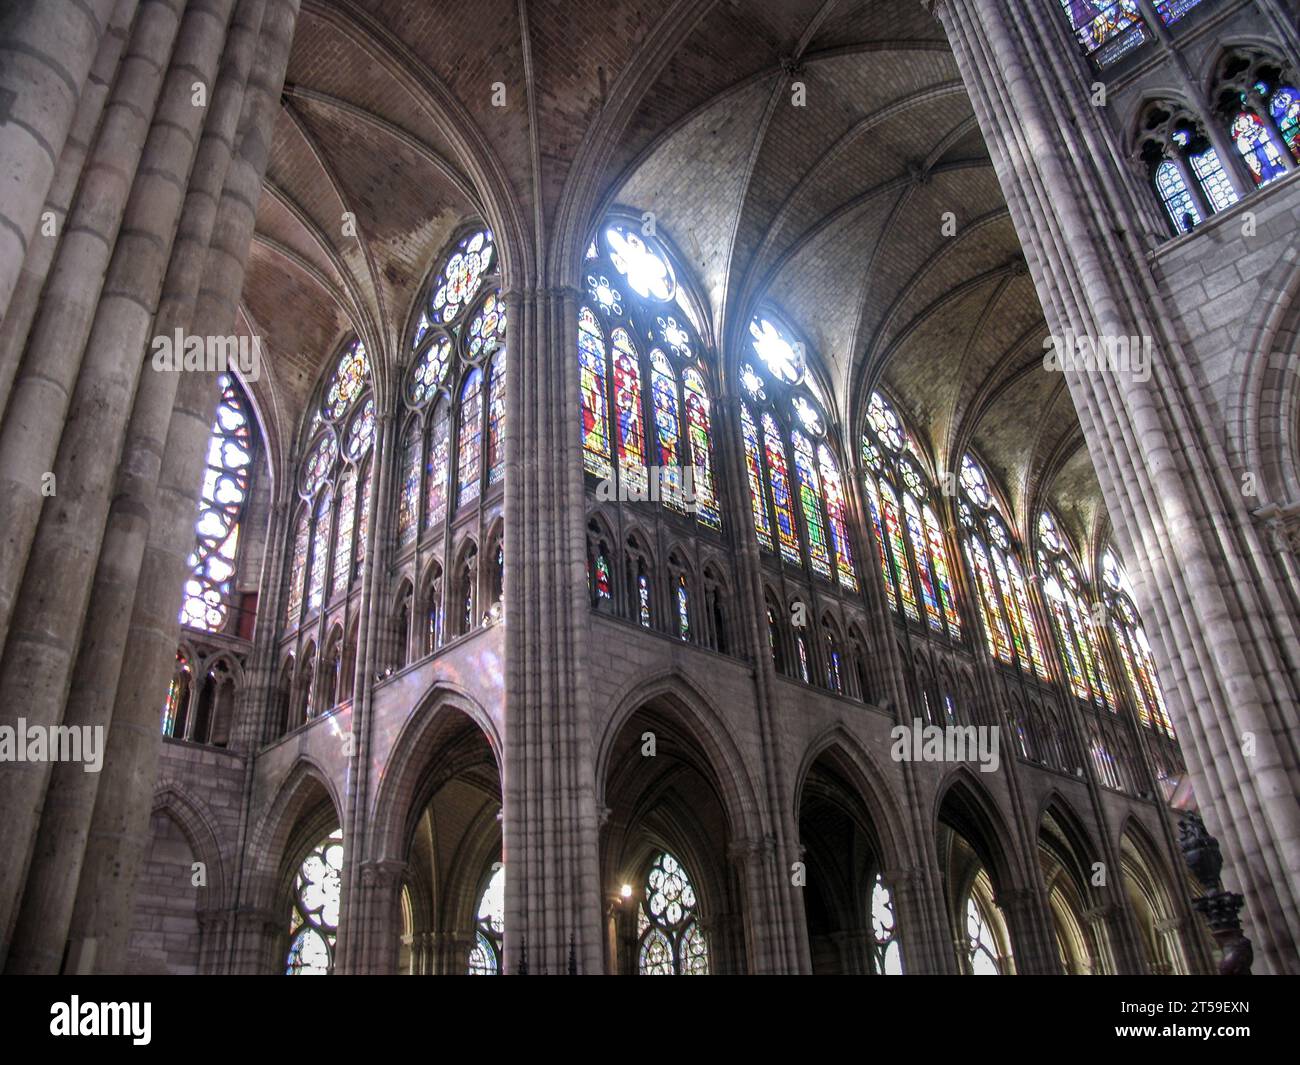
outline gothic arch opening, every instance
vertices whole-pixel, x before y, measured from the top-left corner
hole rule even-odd
[[[634,975],[739,973],[746,970],[741,871],[736,865],[736,834],[719,775],[680,710],[666,699],[653,700],[633,713],[621,727],[606,759],[605,802],[608,812],[601,834],[601,889],[605,904],[606,968],[611,973]]]
[[[799,837],[805,868],[804,909],[813,974],[835,975],[895,975],[904,972],[900,928],[889,875],[885,872],[888,862],[872,814],[843,764],[843,754],[831,748],[817,757],[805,777],[799,803]]]
[[[391,777],[376,810],[377,840],[386,857],[395,859],[403,866],[399,887],[400,925],[393,955],[397,972],[415,975],[494,975],[504,973],[504,859],[501,817],[502,789],[497,759],[487,735],[467,713],[446,702],[429,711],[434,720],[403,735],[397,750],[408,749],[401,762],[389,767]]]
[[[1180,921],[1173,907],[1167,884],[1158,861],[1153,858],[1153,848],[1134,825],[1130,825],[1121,838],[1121,871],[1124,889],[1139,932],[1139,941],[1149,972],[1159,975],[1181,975],[1188,972],[1187,962],[1179,936]]]
[[[987,803],[963,780],[958,780],[947,792],[940,807],[936,836],[946,912],[950,926],[957,972],[967,975],[1011,975],[1017,972],[1010,922],[1001,902],[1005,892],[1014,890],[1001,841],[1009,838],[1004,827],[986,807]]]

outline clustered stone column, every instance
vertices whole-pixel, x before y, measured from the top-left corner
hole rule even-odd
[[[1117,535],[1130,567],[1201,807],[1224,841],[1236,876],[1246,891],[1260,952],[1276,972],[1294,969],[1300,926],[1300,813],[1294,799],[1300,780],[1288,717],[1295,718],[1297,635],[1295,617],[1273,608],[1270,589],[1281,583],[1278,561],[1253,522],[1214,427],[1216,423],[1191,372],[1136,233],[1121,225],[1131,194],[1117,144],[1086,90],[1095,77],[1078,58],[1062,23],[1044,8],[1002,0],[929,0],[944,25],[986,139],[1050,327],[1055,335],[1151,338],[1153,353],[1150,372],[1067,370],[1066,376]],[[1254,756],[1242,752],[1247,733],[1253,738]]]
[[[75,50],[74,84],[60,87],[12,67],[14,51],[0,53],[0,94],[18,77],[14,107],[60,123],[41,138],[63,154],[57,167],[34,165],[26,128],[12,122],[0,129],[0,174],[26,173],[20,193],[11,181],[0,182],[0,242],[25,231],[26,243],[0,254],[0,310],[17,312],[0,333],[0,405],[11,380],[0,426],[0,488],[7,501],[0,553],[0,724],[104,726],[106,739],[102,773],[85,774],[80,764],[14,763],[0,779],[0,850],[12,858],[0,872],[0,960],[9,972],[121,971],[134,885],[146,849],[154,779],[161,740],[157,717],[174,662],[182,582],[193,541],[194,499],[217,398],[213,373],[155,370],[150,357],[155,336],[226,337],[232,331],[299,0],[124,0],[18,3],[5,26],[56,70],[68,68],[70,47]],[[66,204],[67,221],[43,237],[30,217],[47,200]],[[99,20],[78,37],[70,34],[72,15]]]
[[[598,829],[593,780],[589,691],[581,682],[580,630],[587,618],[582,464],[570,397],[578,395],[576,359],[577,292],[520,287],[506,294],[513,346],[506,370],[507,413],[505,503],[505,612],[507,731],[505,746],[503,845],[509,871],[506,879],[505,958],[507,972],[520,973],[526,943],[530,972],[566,972],[572,936],[579,972],[594,973],[603,969],[599,894],[576,886],[598,884]]]

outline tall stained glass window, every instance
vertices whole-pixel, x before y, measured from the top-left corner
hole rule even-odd
[[[1108,549],[1102,554],[1102,580],[1111,634],[1117,654],[1123,666],[1131,696],[1142,724],[1173,738],[1174,733],[1156,673],[1154,656],[1133,602],[1131,586],[1115,553]]]
[[[357,486],[373,444],[375,432],[375,408],[368,357],[360,340],[346,344],[320,386],[320,401],[312,408],[305,435],[306,444],[298,472],[298,493],[304,504],[295,530],[286,618],[289,627],[326,607],[332,599],[346,596],[359,574],[363,548],[357,545],[364,534],[368,497],[358,499]]]
[[[695,889],[684,866],[671,853],[661,852],[654,860],[647,875],[638,907],[638,974],[643,975],[709,975],[709,951],[706,938],[700,926]]]
[[[307,608],[309,614],[319,610],[323,601],[325,576],[329,555],[329,547],[331,535],[331,527],[330,522],[332,497],[330,491],[327,487],[321,491],[317,504],[314,522],[311,563],[309,573]]]
[[[771,501],[775,518],[781,553],[784,560],[796,565],[801,563],[800,545],[794,512],[784,443],[778,425],[770,412],[765,412],[762,417],[764,436],[764,445]]]
[[[822,517],[822,495],[811,443],[802,433],[797,430],[792,435],[794,460],[799,482],[799,495],[808,538],[809,556],[814,571],[828,578],[832,575],[830,552],[825,526]]]
[[[487,464],[489,485],[501,482],[504,477],[505,465],[505,442],[504,438],[505,418],[505,357],[502,353],[496,357],[492,364],[489,381],[488,412],[488,449]]]
[[[688,468],[691,474],[689,489],[699,522],[713,529],[721,529],[721,512],[714,485],[713,464],[711,445],[711,428],[710,399],[703,376],[696,367],[687,367],[683,372],[683,383],[686,399],[687,435],[690,462]]]
[[[870,396],[862,443],[866,495],[879,547],[879,559],[888,602],[892,610],[901,610],[909,621],[922,622],[932,631],[960,641],[962,633],[945,538],[935,507],[940,505],[929,470],[929,460],[891,402],[877,391]]]
[[[742,434],[746,460],[752,510],[757,537],[760,546],[769,550],[774,550],[774,544],[763,485],[763,463],[757,429],[747,405],[741,404]]]
[[[1107,668],[1102,655],[1087,589],[1080,577],[1073,548],[1051,513],[1044,510],[1039,517],[1037,528],[1039,570],[1045,600],[1051,615],[1073,694],[1080,699],[1114,710],[1116,706]]]
[[[461,389],[460,402],[461,422],[458,441],[457,478],[458,487],[457,506],[462,506],[476,499],[479,494],[482,474],[481,465],[483,419],[482,396],[482,371],[475,366],[467,375]]]
[[[877,875],[874,882],[870,903],[873,938],[873,970],[878,975],[901,975],[903,971],[900,948],[898,940],[897,919],[892,897],[881,876]]]
[[[962,459],[960,475],[961,494],[958,506],[958,518],[972,583],[978,594],[981,616],[990,653],[996,660],[1008,664],[1018,664],[1022,670],[1045,680],[1050,678],[1028,592],[1019,545],[1014,539],[1000,503],[994,495],[983,465],[968,452]]]
[[[643,498],[647,495],[648,477],[646,462],[644,420],[640,364],[629,333],[625,329],[617,328],[612,335],[614,354],[614,409],[619,476],[632,493],[634,498]]]
[[[209,438],[195,526],[195,547],[188,559],[189,576],[186,581],[179,622],[190,627],[215,632],[226,630],[232,603],[233,586],[240,536],[240,525],[249,490],[253,455],[253,434],[251,414],[245,394],[232,373],[220,373],[217,378],[219,397],[215,420]]]
[[[301,508],[295,527],[286,613],[286,624],[293,625],[298,621],[301,610],[307,555],[310,539],[310,509],[304,504]]]
[[[348,472],[342,477],[340,491],[340,502],[336,526],[333,565],[333,576],[331,582],[331,594],[344,592],[350,580],[356,503],[356,476],[354,472]]]
[[[453,509],[472,503],[505,477],[505,381],[508,311],[500,289],[499,263],[492,231],[473,226],[456,239],[436,273],[419,311],[410,342],[412,356],[406,377],[403,400],[411,414],[410,429],[417,441],[413,468],[404,450],[400,458],[398,509],[399,542],[402,547],[443,524]]]
[[[444,399],[438,402],[432,414],[425,474],[424,528],[429,529],[442,523],[446,516],[447,510],[451,423],[449,402]]]
[[[578,311],[578,332],[581,429],[584,467],[589,475],[606,484],[607,497],[629,502],[657,502],[707,528],[721,529],[711,444],[710,366],[700,335],[695,309],[662,241],[614,218],[598,231],[585,260],[587,301]]]
[[[818,456],[825,496],[828,519],[839,582],[851,591],[858,591],[858,586],[849,531],[848,507],[839,467],[828,445],[823,443],[818,446]]]
[[[847,504],[823,401],[808,368],[806,346],[773,310],[757,314],[750,323],[748,360],[743,358],[738,373],[742,391],[741,429],[758,543],[765,550],[777,550],[783,562],[796,566],[808,565],[815,574],[855,591],[857,578],[847,523]]]
[[[404,545],[415,538],[420,500],[420,476],[422,439],[418,423],[413,419],[406,429],[402,449],[398,519],[398,543]]]
[[[480,898],[476,913],[475,943],[470,953],[468,968],[469,975],[500,975],[502,968],[505,907],[504,901],[505,867],[498,864]]]
[[[342,830],[336,830],[315,846],[300,865],[293,882],[293,901],[289,927],[290,943],[285,970],[287,975],[330,975],[334,969],[334,954],[339,922],[343,857]]]
[[[1163,206],[1178,232],[1187,232],[1202,221],[1201,215],[1193,197],[1183,179],[1176,163],[1171,160],[1166,160],[1157,167],[1154,178],[1155,184]]]

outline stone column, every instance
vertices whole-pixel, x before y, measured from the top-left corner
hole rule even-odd
[[[89,72],[118,0],[21,0],[8,4],[0,20],[0,123],[5,131],[0,136],[0,317],[6,312],[59,159],[72,126]]]
[[[0,534],[0,649],[4,648],[16,599],[45,499],[58,493],[49,480],[71,398],[141,158],[180,22],[182,0],[143,0],[110,98],[38,311],[0,431],[0,494],[6,499],[6,520]],[[169,168],[167,159],[154,158],[149,163]],[[8,894],[0,887],[0,901]]]
[[[350,964],[343,968],[336,962],[336,972],[363,974],[390,975],[396,973],[398,949],[401,932],[400,899],[401,880],[406,868],[404,861],[373,860],[359,863],[359,877],[360,893],[354,897],[348,908],[347,918],[354,925],[351,937],[354,944]]]
[[[1248,912],[1262,961],[1275,971],[1294,971],[1300,934],[1300,814],[1293,797],[1300,788],[1293,723],[1300,647],[1294,616],[1278,607],[1281,576],[1246,507],[1207,405],[1136,236],[1097,220],[1124,217],[1125,183],[1112,133],[1089,104],[1077,64],[1042,61],[1041,56],[1069,55],[1067,37],[1056,13],[995,0],[939,1],[934,8],[944,23],[987,141],[1053,333],[1151,340],[1151,373],[1069,371],[1066,377],[1155,648],[1160,673],[1202,808],[1226,844],[1234,875],[1249,895]],[[1256,756],[1247,760],[1240,745],[1246,732],[1254,735]]]
[[[181,589],[193,536],[194,497],[216,400],[211,374],[184,373],[181,377],[160,468],[157,511],[150,528],[132,613],[105,764],[72,919],[72,939],[98,939],[97,971],[117,972],[124,949],[136,877],[148,840],[148,794],[137,782],[154,779],[160,745],[156,706],[166,686],[177,637]],[[266,0],[258,57],[249,76],[245,106],[246,123],[218,210],[191,333],[221,336],[231,330],[240,293],[271,136],[299,6],[298,0]]]
[[[505,955],[508,972],[519,971],[521,945],[526,942],[530,972],[566,972],[571,935],[580,972],[599,972],[602,964],[602,921],[597,890],[574,891],[575,885],[599,885],[598,838],[588,686],[582,681],[582,636],[587,626],[583,471],[577,427],[577,291],[511,288],[506,297],[511,329],[511,352],[506,364],[505,597],[506,716],[503,837],[510,871],[506,881]]]
[[[75,120],[65,144],[37,225],[32,232],[27,254],[7,309],[0,302],[0,418],[4,413],[13,379],[37,309],[40,296],[66,223],[67,216],[111,86],[115,80],[138,0],[117,0],[117,5],[103,37],[79,101]]]
[[[196,225],[210,233],[210,205],[223,180],[261,18],[262,0],[242,0],[242,23],[228,41],[226,31],[236,0],[215,0],[187,8],[176,53],[144,155],[144,173],[135,185],[74,396],[71,418],[55,465],[60,492],[45,508],[28,565],[34,575],[58,570],[70,593],[57,599],[38,599],[31,628],[41,634],[36,648],[24,656],[26,597],[18,605],[0,684],[3,693],[12,667],[20,678],[39,675],[22,690],[26,713],[67,724],[108,729],[144,540],[136,518],[153,503],[147,486],[126,478],[134,492],[115,492],[112,472],[134,394],[136,434],[148,418],[160,437],[174,397],[177,374],[146,371],[138,393],[135,384],[143,359],[122,358],[122,352],[142,352],[165,271],[174,288],[188,283],[176,276],[188,266],[195,282],[202,249],[196,240],[181,243],[170,263],[165,259],[178,223],[191,236]],[[61,957],[99,777],[67,762],[54,767],[9,968],[14,971],[56,971]],[[192,106],[190,85],[197,79],[215,86],[212,110]],[[191,216],[183,218],[181,201],[206,115],[203,156],[183,205]],[[111,493],[117,495],[116,516],[102,554],[95,530],[105,527]],[[74,681],[71,668],[79,616],[88,613]],[[221,80],[216,82],[217,66],[228,44],[230,51]],[[197,715],[187,715],[186,739],[192,734]],[[59,706],[70,682],[73,686],[65,709]]]

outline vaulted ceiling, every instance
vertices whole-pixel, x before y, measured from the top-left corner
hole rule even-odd
[[[477,0],[471,5],[405,0],[304,0],[257,222],[244,297],[245,316],[273,353],[260,403],[273,406],[282,451],[329,356],[356,330],[396,353],[420,289],[456,227],[469,216],[493,219],[515,272],[563,284],[550,257],[569,252],[555,240],[576,223],[585,231],[614,203],[653,213],[695,277],[726,351],[736,351],[755,306],[770,301],[804,335],[824,377],[847,445],[857,433],[871,388],[884,386],[944,470],[972,446],[1004,488],[1021,522],[1025,507],[1050,500],[1077,539],[1091,541],[1105,526],[1099,491],[1062,375],[1041,369],[1046,324],[986,147],[940,25],[918,0],[612,0],[597,5],[548,0]]]

